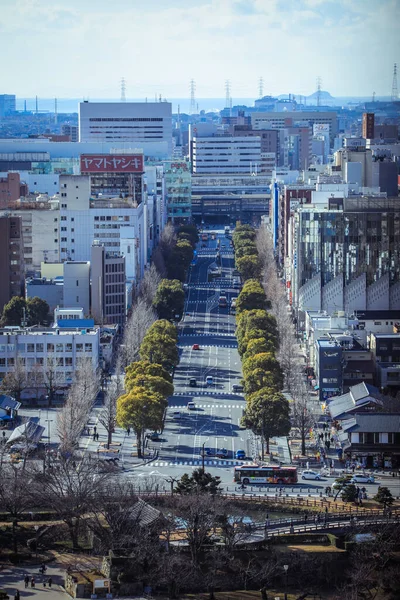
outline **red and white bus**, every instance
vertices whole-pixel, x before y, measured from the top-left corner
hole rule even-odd
[[[253,465],[245,465],[234,467],[234,481],[237,483],[242,483],[246,485],[251,484],[295,484],[298,482],[297,469],[296,467],[274,466],[276,465],[259,466],[255,464]]]

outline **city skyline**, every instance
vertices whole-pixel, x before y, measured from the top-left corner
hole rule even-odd
[[[274,0],[201,0],[194,1],[172,0],[167,7],[159,0],[154,0],[150,5],[136,1],[115,0],[112,4],[99,0],[94,9],[90,1],[51,4],[48,0],[23,0],[16,5],[9,0],[3,0],[0,20],[1,50],[7,61],[3,82],[4,92],[26,97],[38,95],[45,97],[116,97],[122,76],[127,80],[126,97],[149,97],[150,101],[157,93],[167,98],[189,96],[189,79],[195,79],[198,97],[223,97],[225,79],[230,79],[232,97],[255,97],[259,76],[264,78],[264,94],[290,93],[309,95],[316,91],[316,76],[322,76],[322,88],[335,96],[390,95],[394,62],[400,62],[400,47],[396,30],[400,17],[400,4],[394,0],[384,0],[378,4],[369,0],[359,3],[354,1],[308,0],[281,2]]]

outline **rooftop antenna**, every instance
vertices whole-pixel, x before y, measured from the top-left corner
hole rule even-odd
[[[226,80],[225,83],[225,91],[226,95],[225,108],[230,108],[231,104],[230,91],[230,80]]]
[[[120,97],[121,102],[126,102],[126,81],[124,77],[122,77],[121,80],[121,99]]]
[[[190,108],[189,113],[193,115],[196,111],[196,103],[195,94],[196,86],[195,81],[191,78],[190,85]]]
[[[55,113],[54,116],[54,123],[57,124],[57,117],[58,119],[57,110],[57,98],[54,99],[55,104],[54,113]]]
[[[264,82],[262,77],[260,77],[259,80],[259,85],[258,89],[259,93],[259,98],[262,98],[263,96],[263,90]]]
[[[393,75],[392,90],[391,98],[392,102],[397,102],[399,98],[398,97],[397,75],[397,65],[398,64],[394,63]]]
[[[375,97],[376,95],[375,90],[372,95],[372,103],[375,103]]]
[[[35,105],[35,111],[37,115],[38,113],[38,97],[36,94]]]
[[[321,76],[318,76],[316,81],[317,85],[317,105],[318,107],[321,106],[321,92],[322,80]]]
[[[159,102],[162,102],[162,96],[163,95],[159,94]]]

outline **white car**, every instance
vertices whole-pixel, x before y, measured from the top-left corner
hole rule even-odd
[[[180,411],[174,411],[172,414],[173,418],[178,420],[182,418],[182,415]]]
[[[362,483],[375,483],[375,478],[371,475],[355,474],[351,479],[351,483],[357,484]]]
[[[302,479],[307,480],[318,480],[318,482],[321,478],[320,472],[319,474],[318,472],[311,470],[304,470],[301,475]]]
[[[190,400],[187,404],[187,409],[190,410],[195,410],[196,408],[195,402],[191,401]]]

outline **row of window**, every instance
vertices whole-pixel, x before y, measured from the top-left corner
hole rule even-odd
[[[48,354],[49,353],[57,352],[55,353],[73,352],[73,343],[46,343],[48,344],[40,343],[17,343],[17,351],[20,353],[41,353],[45,352],[45,347]],[[75,346],[76,352],[86,352],[91,353],[93,347],[92,343],[76,343]],[[15,344],[0,344],[0,352],[15,352]]]
[[[144,117],[134,118],[123,117],[117,118],[119,117],[111,118],[95,118],[93,117],[88,119],[91,122],[132,122],[151,122],[162,122],[164,118],[142,118]]]
[[[358,435],[359,439],[358,443],[352,439],[352,443],[369,444],[380,444],[384,443],[393,444],[400,444],[400,432],[392,433],[386,433],[388,434],[373,432],[374,433],[366,432],[361,432]],[[387,436],[388,440],[387,442],[383,440],[383,436]],[[354,433],[351,437],[353,438]]]

